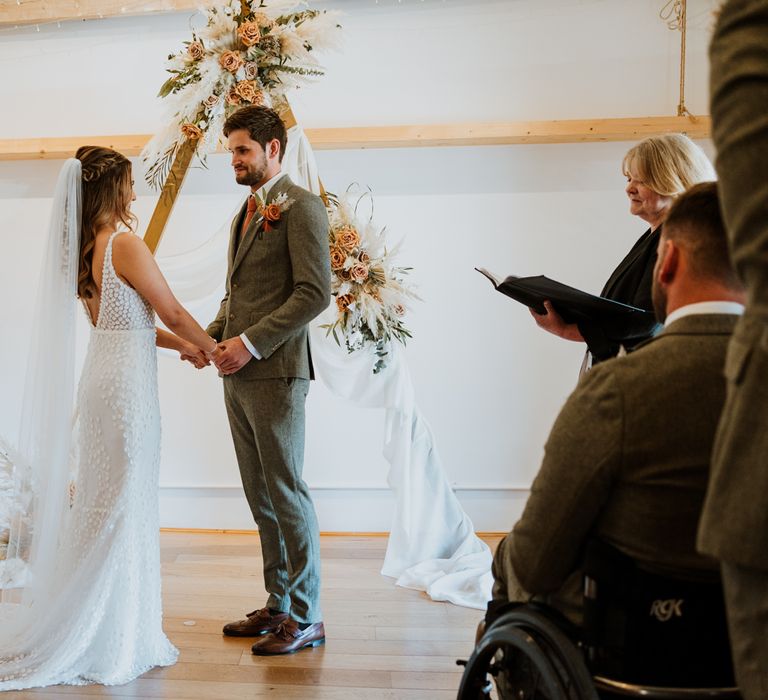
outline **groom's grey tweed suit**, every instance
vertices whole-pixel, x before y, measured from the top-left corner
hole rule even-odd
[[[747,305],[728,348],[725,371],[728,382],[727,397],[714,446],[711,481],[702,515],[698,541],[701,551],[719,558],[721,563],[736,676],[744,700],[768,699],[768,429],[768,225],[768,17],[768,0],[731,0],[722,7],[710,48],[710,91],[713,141],[716,147],[720,194],[733,262],[747,290]]]
[[[245,213],[245,205],[232,223],[225,295],[216,318],[206,331],[219,342],[244,334],[263,359],[252,359],[235,374],[224,377],[225,402],[245,493],[260,532],[266,589],[269,595],[267,607],[289,612],[299,622],[320,622],[322,617],[319,604],[320,578],[319,533],[314,509],[307,487],[302,478],[304,443],[304,417],[305,401],[312,369],[308,343],[308,325],[330,302],[330,271],[327,212],[320,198],[292,183],[287,175],[279,179],[267,194],[267,204],[284,192],[292,202],[269,231],[263,231],[263,220],[255,215],[238,244],[239,232]]]

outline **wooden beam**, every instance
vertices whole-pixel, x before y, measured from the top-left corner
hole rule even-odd
[[[47,137],[24,139],[6,139],[0,140],[0,160],[55,159],[62,159],[73,157],[78,147],[84,145],[105,146],[121,152],[127,155],[137,155],[148,141],[149,135],[116,136]]]
[[[320,150],[417,147],[427,146],[498,145],[536,143],[558,143],[636,140],[651,135],[684,131],[693,138],[707,138],[710,133],[710,120],[708,116],[690,117],[655,117],[578,120],[531,121],[461,124],[305,129],[313,148]]]
[[[193,0],[24,0],[20,3],[10,0],[4,0],[0,5],[0,26],[42,23],[58,21],[97,19],[118,16],[128,16],[183,11],[195,11],[200,7],[215,4],[214,0],[203,1]]]
[[[696,139],[707,138],[710,134],[710,120],[709,116],[634,118],[485,123],[305,129],[314,150],[335,150],[377,148],[403,148],[422,147],[568,143],[614,141],[634,141],[648,136],[681,131]],[[115,136],[82,136],[0,140],[0,160],[60,159],[71,157],[79,146],[84,144],[108,146],[130,156],[138,155],[150,137],[146,135],[119,135]]]

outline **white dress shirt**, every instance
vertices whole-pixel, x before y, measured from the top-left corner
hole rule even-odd
[[[665,328],[675,321],[686,316],[705,314],[725,314],[742,315],[744,312],[744,305],[736,302],[724,301],[706,301],[685,305],[669,313],[664,323]]]

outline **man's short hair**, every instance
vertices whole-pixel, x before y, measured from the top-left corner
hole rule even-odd
[[[280,142],[279,161],[281,161],[285,152],[287,137],[285,125],[277,112],[270,108],[263,106],[248,106],[238,110],[228,117],[224,124],[223,133],[226,138],[232,132],[238,130],[244,130],[248,132],[251,139],[257,142],[266,150],[266,145],[275,138]]]
[[[730,289],[741,289],[742,285],[732,264],[725,227],[723,220],[718,193],[718,186],[716,182],[706,182],[695,185],[681,194],[671,206],[663,225],[663,237],[677,243],[688,252],[691,272],[696,278],[715,280]]]

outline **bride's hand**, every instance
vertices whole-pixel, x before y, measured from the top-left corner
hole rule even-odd
[[[180,360],[190,362],[195,368],[200,369],[210,365],[210,362],[203,351],[190,343],[186,343],[180,353]]]
[[[215,362],[218,355],[221,351],[220,344],[215,339],[211,339],[214,340],[214,347],[210,350],[204,351],[204,355],[210,364],[211,362]]]

